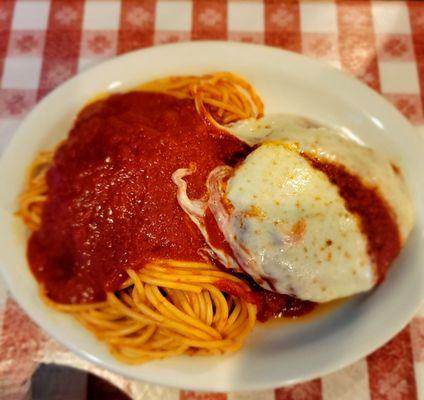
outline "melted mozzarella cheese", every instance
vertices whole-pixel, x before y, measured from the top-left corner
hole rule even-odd
[[[249,264],[247,270],[254,269],[257,282],[274,291],[295,296],[302,299],[323,302],[371,289],[375,281],[374,268],[367,252],[367,242],[360,230],[355,216],[348,211],[335,186],[331,184],[325,174],[315,169],[302,157],[297,152],[289,150],[283,145],[275,143],[265,143],[248,156],[228,182],[225,196],[232,204],[233,210],[223,232],[238,260]],[[218,220],[222,215],[215,213]]]
[[[300,150],[324,160],[344,165],[348,171],[361,178],[364,183],[372,187],[377,187],[382,196],[388,203],[396,216],[402,242],[405,242],[414,224],[414,212],[405,182],[401,176],[392,165],[390,161],[367,147],[359,145],[353,141],[343,138],[338,132],[326,127],[321,126],[314,122],[300,117],[283,114],[272,114],[258,120],[245,120],[231,125],[229,129],[232,134],[252,145],[274,140],[295,145]]]
[[[315,168],[302,156],[302,152],[322,160],[342,165],[351,173],[359,177],[368,187],[375,187],[391,208],[396,218],[402,243],[406,241],[414,223],[414,212],[402,177],[389,161],[376,154],[370,149],[341,137],[335,132],[302,118],[283,115],[274,115],[258,120],[249,120],[230,125],[229,129],[233,134],[251,145],[261,144],[235,169],[225,166],[218,167],[210,173],[207,184],[208,199],[189,199],[186,192],[185,176],[194,172],[194,166],[177,170],[173,175],[173,179],[178,188],[177,197],[180,205],[198,227],[207,242],[209,255],[216,258],[227,268],[247,273],[259,284],[266,289],[317,302],[324,302],[369,290],[377,283],[374,263],[367,250],[367,238],[360,229],[361,223],[356,215],[349,212],[337,186],[330,182],[326,174]],[[206,210],[211,211],[220,230],[231,248],[231,255],[224,248],[213,246],[206,224]]]

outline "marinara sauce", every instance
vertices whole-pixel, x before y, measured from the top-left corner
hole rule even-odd
[[[112,96],[88,106],[81,111],[68,137],[55,152],[54,161],[47,174],[48,198],[43,208],[41,228],[29,238],[28,256],[33,273],[44,285],[49,296],[56,301],[66,303],[81,303],[103,300],[106,292],[118,290],[127,277],[126,270],[130,268],[137,270],[153,259],[163,258],[185,260],[202,260],[198,250],[206,246],[201,234],[178,205],[176,194],[177,188],[170,178],[176,169],[187,167],[194,162],[197,171],[187,178],[189,197],[198,199],[206,193],[206,179],[210,171],[218,165],[233,164],[245,156],[250,149],[236,138],[207,125],[197,113],[191,100],[183,100],[161,94],[141,92],[132,92]]]

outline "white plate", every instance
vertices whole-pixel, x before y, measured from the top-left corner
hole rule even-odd
[[[423,235],[424,213],[424,166],[421,140],[401,114],[382,98],[362,84],[339,71],[299,55],[261,46],[219,42],[194,42],[156,47],[138,51],[113,59],[81,74],[65,83],[43,100],[22,123],[0,162],[0,260],[2,272],[14,297],[31,318],[51,335],[77,353],[98,364],[128,377],[153,383],[194,390],[251,390],[275,387],[317,377],[345,366],[363,357],[383,344],[394,335],[410,320],[420,304],[424,291],[424,240]],[[71,318],[46,307],[39,298],[36,283],[28,268],[25,256],[26,234],[23,225],[13,214],[16,209],[16,199],[22,188],[25,170],[38,151],[54,145],[67,133],[78,110],[98,93],[124,91],[142,82],[169,75],[198,74],[221,70],[228,70],[246,77],[262,96],[267,112],[285,112],[303,115],[336,127],[393,158],[404,168],[417,210],[417,225],[407,245],[383,284],[372,292],[352,299],[331,313],[309,322],[257,328],[239,353],[226,357],[180,357],[138,366],[127,366],[116,361],[103,345]]]

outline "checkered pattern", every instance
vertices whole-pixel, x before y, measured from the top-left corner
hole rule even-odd
[[[424,98],[424,2],[341,0],[333,1],[223,0],[123,0],[0,0],[0,151],[6,146],[21,119],[49,91],[79,71],[117,54],[152,45],[186,40],[213,39],[261,43],[303,53],[349,72],[383,95],[415,124],[424,124],[423,110]],[[8,296],[0,280],[0,399],[18,400],[25,397],[31,374],[40,362],[57,362],[91,370],[108,379],[135,398],[175,400],[319,400],[404,400],[424,399],[424,308],[406,328],[387,344],[368,357],[340,371],[313,381],[289,387],[255,393],[206,394],[174,390],[129,381],[93,366],[70,353],[38,329]]]

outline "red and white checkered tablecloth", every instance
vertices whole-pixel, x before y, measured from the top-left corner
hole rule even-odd
[[[205,39],[229,40],[262,43],[302,53],[321,60],[351,73],[382,94],[416,125],[424,124],[424,2],[341,0],[335,1],[221,0],[73,0],[0,0],[0,152],[4,149],[22,118],[49,91],[79,71],[115,55],[143,47],[170,42]],[[72,354],[37,328],[8,295],[4,284],[0,279],[0,399],[18,400],[25,398],[32,373],[41,362],[57,362],[89,370],[109,379],[135,399],[228,400],[254,399],[263,400],[403,400],[424,399],[424,308],[405,329],[387,344],[366,358],[340,371],[312,381],[290,387],[252,393],[203,394],[169,389],[128,380],[98,368]]]

